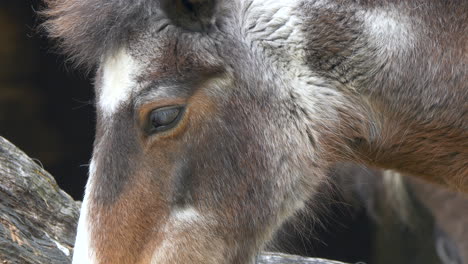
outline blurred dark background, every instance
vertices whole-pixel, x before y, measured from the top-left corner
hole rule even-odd
[[[37,29],[40,22],[35,12],[41,9],[40,1],[32,0],[0,0],[0,135],[11,141],[33,158],[40,162],[56,179],[61,188],[78,200],[82,199],[83,188],[87,178],[87,166],[92,148],[94,128],[94,109],[91,102],[93,97],[90,76],[72,69],[64,61],[64,57],[55,53],[50,42]]]

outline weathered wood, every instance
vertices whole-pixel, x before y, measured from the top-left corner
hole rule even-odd
[[[70,196],[60,189],[51,175],[19,149],[0,136],[0,264],[53,264],[70,263],[71,259],[76,227],[79,214],[79,202],[75,202]],[[257,257],[257,264],[341,264],[339,262],[288,255],[276,253],[265,252]]]
[[[340,262],[323,259],[312,258],[308,258],[297,256],[271,252],[264,252],[259,256],[257,258],[256,264],[343,264],[345,263]]]
[[[0,137],[0,263],[30,263],[34,264],[67,263],[71,262],[72,250],[79,211],[79,205],[68,195],[59,188],[53,177],[25,154],[8,141]]]

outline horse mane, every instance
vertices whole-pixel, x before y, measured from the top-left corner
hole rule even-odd
[[[38,13],[44,20],[41,27],[49,37],[57,41],[57,48],[68,56],[69,60],[76,66],[81,66],[83,65],[89,69],[96,65],[102,56],[128,41],[128,36],[132,29],[143,26],[147,21],[156,11],[160,5],[160,1],[150,0],[109,0],[105,1],[91,0],[44,0],[45,4],[44,9]]]

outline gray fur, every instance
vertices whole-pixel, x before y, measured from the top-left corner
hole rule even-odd
[[[104,54],[112,53],[117,46],[124,45],[128,40],[131,32],[144,27],[148,22],[149,18],[160,13],[160,5],[159,1],[144,0],[131,0],[133,1],[119,0],[102,1],[92,0],[73,0],[67,1],[45,0],[48,8],[40,13],[48,19],[42,26],[49,34],[53,38],[57,39],[60,48],[68,55],[70,60],[77,65],[84,65],[88,67],[93,67],[98,63]]]
[[[91,234],[98,259],[110,262],[134,263],[140,258],[148,240],[158,246],[174,209],[194,208],[213,221],[192,223],[190,232],[183,233],[183,239],[170,240],[174,248],[182,248],[180,252],[158,251],[159,261],[174,263],[247,263],[281,223],[297,210],[328,181],[327,170],[337,162],[348,161],[397,170],[468,191],[468,125],[468,67],[468,2],[459,0],[449,2],[424,0],[410,1],[281,0],[223,1],[194,0],[169,2],[151,1],[132,1],[63,0],[56,2],[49,1],[48,20],[44,25],[77,63],[105,67],[105,61],[119,50],[127,52],[141,66],[128,97],[110,117],[103,115],[104,109],[98,104],[98,125],[94,158],[96,170],[88,187]],[[147,136],[141,128],[147,119],[143,107],[156,103],[175,104],[174,98],[182,100],[188,109],[179,126],[164,134]],[[96,94],[100,97],[103,72],[101,68],[97,71]],[[190,13],[193,5],[209,5],[196,15]],[[153,92],[161,86],[169,87],[161,98]],[[217,255],[207,253],[215,243]],[[189,3],[185,9],[171,9]],[[146,230],[156,230],[154,237]]]

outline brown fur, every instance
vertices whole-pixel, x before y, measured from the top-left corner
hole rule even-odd
[[[216,1],[179,2],[144,0],[46,0],[49,7],[44,13],[49,18],[43,25],[77,64],[102,67],[107,58],[118,50],[124,50],[142,66],[128,99],[121,103],[109,117],[99,103],[94,160],[98,164],[88,187],[92,244],[99,261],[117,263],[148,262],[152,252],[164,251],[158,260],[170,263],[247,263],[279,226],[328,180],[327,170],[337,162],[350,161],[403,171],[428,180],[468,190],[467,170],[468,150],[468,78],[468,2],[460,0],[448,2],[440,0],[394,1],[298,1],[291,7],[267,5],[262,2]],[[149,135],[142,125],[149,121],[149,113],[159,107],[183,104],[186,110],[174,129]],[[181,208],[194,208],[210,221],[194,222],[189,228],[175,229],[168,217]],[[395,36],[386,36],[388,28],[369,32],[366,16],[376,11],[396,25]],[[103,70],[97,70],[96,92],[99,102],[103,83]],[[163,246],[170,242],[174,250]],[[157,93],[159,89],[166,89],[162,95]]]

